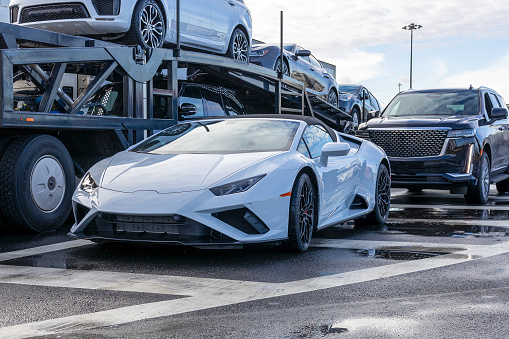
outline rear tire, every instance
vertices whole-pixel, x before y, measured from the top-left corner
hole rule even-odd
[[[131,26],[124,39],[127,44],[134,45],[140,45],[143,49],[163,47],[163,45],[166,33],[166,24],[162,10],[156,2],[152,0],[143,0],[137,3],[133,11],[131,22]]]
[[[477,181],[476,185],[468,186],[467,192],[464,196],[468,204],[483,205],[487,203],[489,197],[490,185],[490,163],[487,155],[484,151],[481,157],[477,175]]]
[[[356,225],[361,226],[379,226],[385,224],[388,218],[390,207],[390,190],[391,182],[389,172],[387,168],[384,164],[380,164],[377,176],[377,180],[375,194],[375,206],[372,212],[369,213],[365,218],[357,219],[354,221]]]
[[[327,97],[327,102],[333,106],[337,108],[338,106],[338,96],[334,89],[330,89],[328,94]]]
[[[315,189],[308,175],[303,172],[297,179],[292,190],[289,214],[288,239],[287,244],[289,249],[294,252],[305,252],[309,247],[315,226],[317,209],[316,202],[316,194]]]
[[[239,28],[235,28],[233,32],[229,43],[229,47],[227,52],[227,56],[235,60],[238,60],[244,62],[249,63],[249,57],[250,43],[246,35],[243,30]]]
[[[58,229],[66,220],[71,210],[71,199],[74,188],[75,173],[72,160],[65,146],[56,138],[46,135],[32,135],[14,139],[7,148],[1,159],[0,168],[0,199],[2,203],[0,207],[11,229],[41,232]]]

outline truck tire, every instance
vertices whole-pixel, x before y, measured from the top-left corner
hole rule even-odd
[[[8,136],[10,137],[6,137],[0,138],[0,160],[6,149],[8,147],[13,138],[13,137]],[[8,223],[4,216],[3,215],[0,208],[0,231],[5,231],[9,230]]]
[[[1,158],[0,167],[0,208],[8,222],[10,229],[16,230],[42,232],[58,229],[66,220],[71,210],[71,199],[74,187],[75,174],[72,160],[65,146],[57,139],[48,135],[31,135],[17,138],[12,141]]]
[[[489,197],[490,183],[490,163],[487,155],[484,151],[481,157],[480,163],[477,175],[477,181],[476,185],[469,186],[467,192],[464,197],[466,201],[470,204],[483,205],[487,203]]]

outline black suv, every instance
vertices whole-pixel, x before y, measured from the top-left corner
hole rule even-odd
[[[373,119],[361,125],[357,134],[362,137],[368,138],[385,150],[390,159],[392,175],[392,187],[403,187],[415,192],[424,189],[448,189],[452,193],[463,194],[469,204],[486,204],[491,183],[495,183],[499,193],[509,193],[509,124],[507,107],[502,97],[493,90],[483,87],[476,89],[469,89],[442,89],[405,91],[397,95],[384,110],[380,118]]]

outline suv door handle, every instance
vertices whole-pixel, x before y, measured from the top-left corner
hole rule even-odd
[[[499,129],[498,130],[502,131],[506,129],[506,127],[501,126],[497,128]]]
[[[236,5],[234,1],[228,1],[228,2],[231,6],[235,6]]]

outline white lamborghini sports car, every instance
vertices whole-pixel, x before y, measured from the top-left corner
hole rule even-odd
[[[208,248],[266,242],[285,243],[291,249],[302,252],[308,249],[314,231],[350,220],[362,218],[365,223],[382,224],[388,217],[390,201],[390,169],[386,155],[382,150],[370,142],[336,132],[313,117],[276,115],[240,116],[187,122],[169,128],[124,151],[93,166],[81,181],[73,196],[73,208],[76,221],[69,235],[98,242],[107,241],[126,241],[172,243]]]

